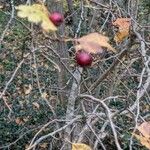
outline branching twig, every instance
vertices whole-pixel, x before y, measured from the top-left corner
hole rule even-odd
[[[3,40],[5,36],[5,35],[7,32],[12,21],[14,17],[15,8],[14,5],[14,0],[9,1],[11,2],[12,11],[11,14],[10,18],[5,28],[5,29],[2,34],[0,40],[0,47],[1,45]]]
[[[111,127],[115,140],[116,146],[118,150],[122,150],[122,149],[119,143],[118,138],[114,124],[112,120],[112,114],[110,110],[106,104],[105,105],[104,101],[100,101],[100,100],[90,95],[82,94],[80,95],[79,96],[79,97],[84,98],[89,98],[101,104],[102,104],[102,105],[105,109],[106,110],[108,119],[110,123]]]
[[[76,121],[82,118],[81,116],[77,116],[77,117],[73,119],[64,126],[60,128],[59,129],[52,132],[46,135],[42,136],[37,140],[29,147],[25,150],[30,150],[31,149],[37,145],[42,141],[51,136],[55,135],[55,134],[60,132],[61,131],[65,129]]]
[[[108,69],[94,82],[89,88],[90,91],[93,91],[103,80],[107,78],[107,77],[114,69],[120,62],[120,60],[124,57],[127,52],[127,49],[126,49],[122,51],[118,57]]]

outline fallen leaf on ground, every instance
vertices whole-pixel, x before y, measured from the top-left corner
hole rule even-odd
[[[0,9],[4,8],[2,7],[4,6],[0,5]]]
[[[15,120],[16,124],[21,125],[24,123],[23,120],[17,117]]]
[[[88,145],[81,143],[73,143],[72,146],[72,150],[92,150]]]
[[[46,99],[48,95],[46,92],[43,92],[41,96],[42,96],[42,98]]]
[[[30,84],[27,88],[25,85],[24,90],[25,95],[28,95],[32,90],[32,85]]]
[[[38,110],[40,107],[40,106],[37,102],[33,102],[32,105],[36,107]]]

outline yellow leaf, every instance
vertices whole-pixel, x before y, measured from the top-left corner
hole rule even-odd
[[[116,50],[107,42],[109,42],[109,38],[105,36],[98,33],[91,33],[89,34],[84,36],[76,40],[76,42],[80,43],[79,44],[75,46],[76,51],[80,50],[84,50],[90,53],[102,53],[103,51],[102,47],[103,48],[106,48],[111,51],[116,52]]]
[[[46,31],[48,32],[51,31],[56,31],[57,29],[55,25],[50,21],[49,17],[49,13],[45,6],[41,4],[34,4],[29,6],[27,5],[20,5],[15,8],[18,10],[17,15],[18,17],[23,18],[27,18],[29,22],[32,22],[38,24],[36,23],[41,23],[41,27]]]
[[[114,38],[115,41],[118,42],[122,42],[124,38],[128,37],[129,33],[129,31],[131,24],[131,19],[129,18],[119,18],[111,24],[113,24],[113,25],[119,28],[119,29]]]
[[[88,145],[81,143],[73,143],[72,146],[72,150],[92,150]]]

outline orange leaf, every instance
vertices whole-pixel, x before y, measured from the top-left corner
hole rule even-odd
[[[114,24],[112,25],[119,27],[119,31],[121,29],[129,29],[131,24],[131,19],[129,18],[119,18],[111,24]]]
[[[117,43],[122,42],[124,38],[128,37],[129,33],[129,31],[127,30],[121,30],[117,32],[114,38],[114,39]]]
[[[115,41],[118,42],[122,42],[124,38],[128,37],[129,33],[129,31],[131,24],[131,19],[129,18],[119,18],[111,24],[113,24],[113,25],[119,28],[119,29],[114,38]]]
[[[76,42],[80,43],[79,44],[75,46],[76,51],[80,50],[84,50],[90,53],[102,53],[103,51],[102,47],[103,49],[103,47],[106,48],[111,51],[116,52],[116,50],[107,42],[109,42],[109,38],[103,35],[96,33],[91,33],[89,34],[84,36],[76,40]]]

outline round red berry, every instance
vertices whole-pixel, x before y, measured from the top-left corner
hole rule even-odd
[[[60,26],[64,20],[64,17],[61,13],[57,12],[53,12],[53,13],[49,15],[49,19],[55,24],[53,25]]]
[[[93,58],[91,54],[84,51],[78,51],[76,54],[76,58],[75,56],[77,64],[81,66],[82,67],[90,66],[92,64]]]

